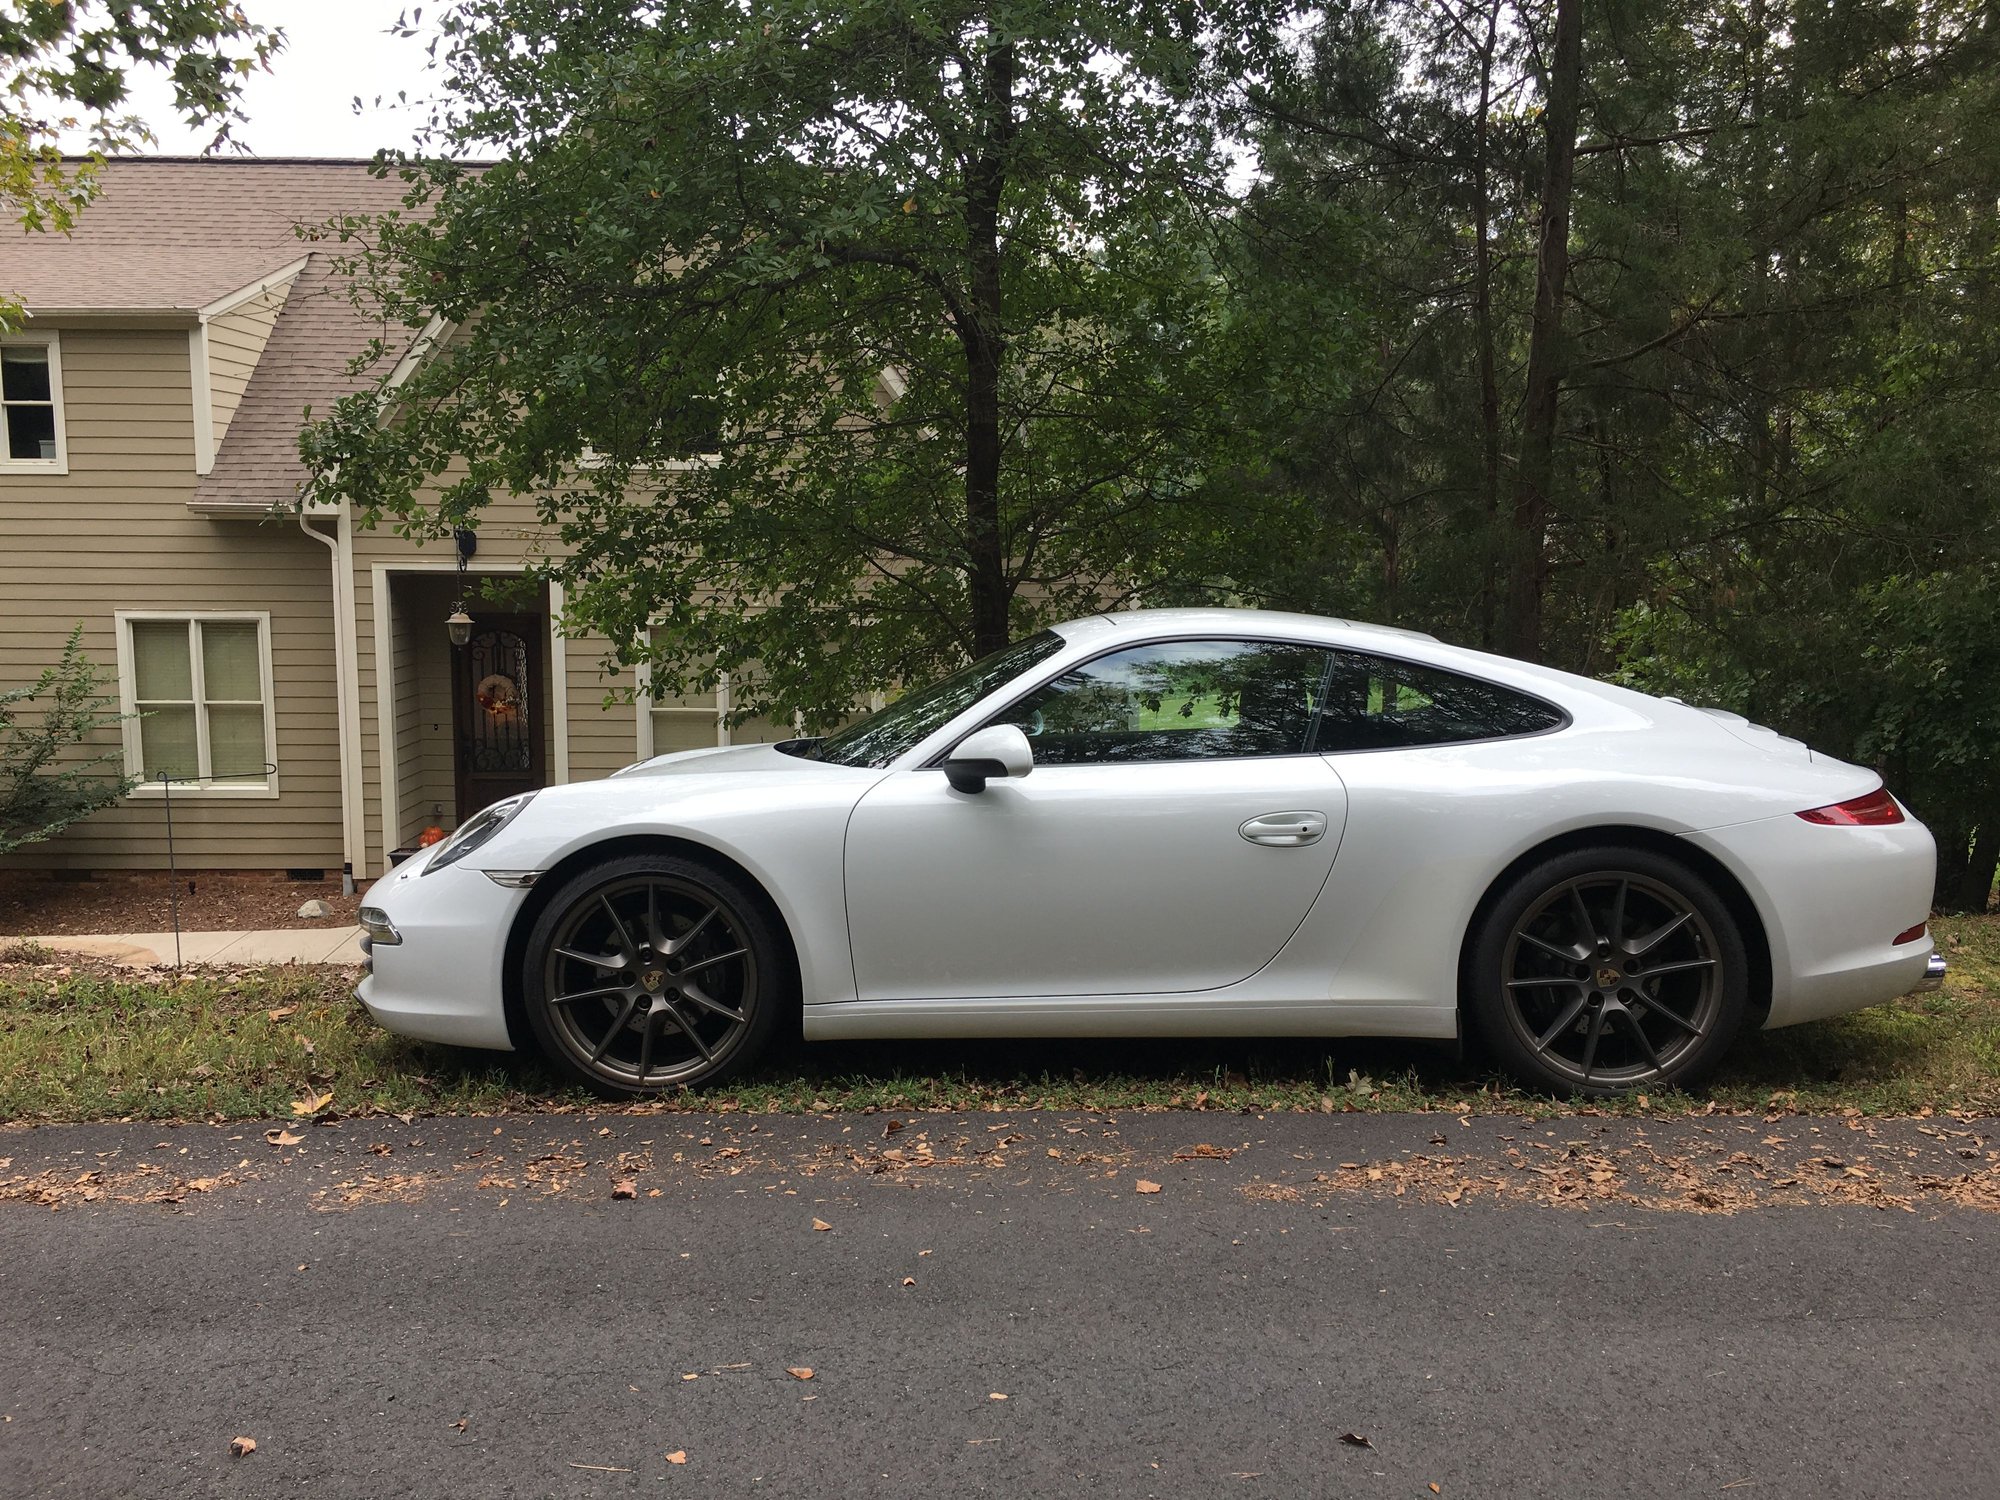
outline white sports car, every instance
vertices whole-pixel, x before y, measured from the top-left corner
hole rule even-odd
[[[1776,1028],[1870,1005],[1939,981],[1927,927],[1936,847],[1875,775],[1743,720],[1389,629],[1305,616],[1226,610],[1166,610],[1087,618],[1034,635],[827,738],[666,754],[595,781],[499,801],[374,886],[362,915],[373,953],[359,996],[380,1025],[419,1038],[491,1049],[536,1044],[560,1069],[601,1090],[634,1094],[715,1079],[748,1063],[781,1026],[808,1038],[1235,1035],[1478,1037],[1501,1064],[1534,1087],[1590,1093],[1696,1083],[1746,1025]]]

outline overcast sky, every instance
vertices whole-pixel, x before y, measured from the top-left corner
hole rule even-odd
[[[397,15],[412,8],[408,0],[241,0],[241,8],[256,22],[285,30],[288,45],[273,61],[269,73],[252,74],[243,101],[249,123],[238,128],[237,139],[258,156],[368,157],[381,146],[409,145],[412,114],[372,103],[379,94],[390,107],[399,88],[419,100],[432,89],[422,38],[406,40],[386,34]],[[158,153],[194,154],[207,145],[208,133],[190,130],[172,109],[170,93],[159,74],[141,72],[133,77],[132,111],[146,120],[158,138]],[[81,132],[65,145],[73,150],[87,144]],[[367,107],[357,115],[352,101],[359,94]]]

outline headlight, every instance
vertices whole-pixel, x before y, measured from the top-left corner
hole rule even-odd
[[[536,793],[529,792],[491,804],[461,825],[437,850],[421,873],[427,875],[458,861],[490,841],[529,804]]]

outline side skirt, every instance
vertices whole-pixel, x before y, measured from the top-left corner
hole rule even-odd
[[[804,1006],[804,1035],[807,1040],[1022,1037],[1219,1036],[1377,1036],[1453,1040],[1459,1032],[1455,1006],[1377,1005],[1326,1002],[1217,1001],[1213,997],[1059,997],[825,1002]]]

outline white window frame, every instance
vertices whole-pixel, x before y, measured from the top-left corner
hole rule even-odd
[[[56,453],[54,459],[19,459],[9,456],[4,447],[0,445],[0,474],[67,476],[68,470],[64,391],[61,366],[60,333],[53,331],[5,335],[0,338],[0,346],[38,345],[46,350],[53,409]]]
[[[246,611],[119,611],[115,612],[117,662],[126,772],[133,776],[146,776],[141,739],[132,625],[143,623],[180,623],[187,626],[191,689],[196,712],[197,772],[204,780],[172,783],[174,797],[274,799],[279,796],[278,775],[274,770],[261,782],[212,783],[205,779],[211,772],[208,712],[199,629],[204,623],[253,624],[257,627],[260,677],[264,714],[265,764],[277,765],[275,696],[273,686],[270,613]],[[167,791],[157,780],[141,782],[131,796],[161,798]]]

